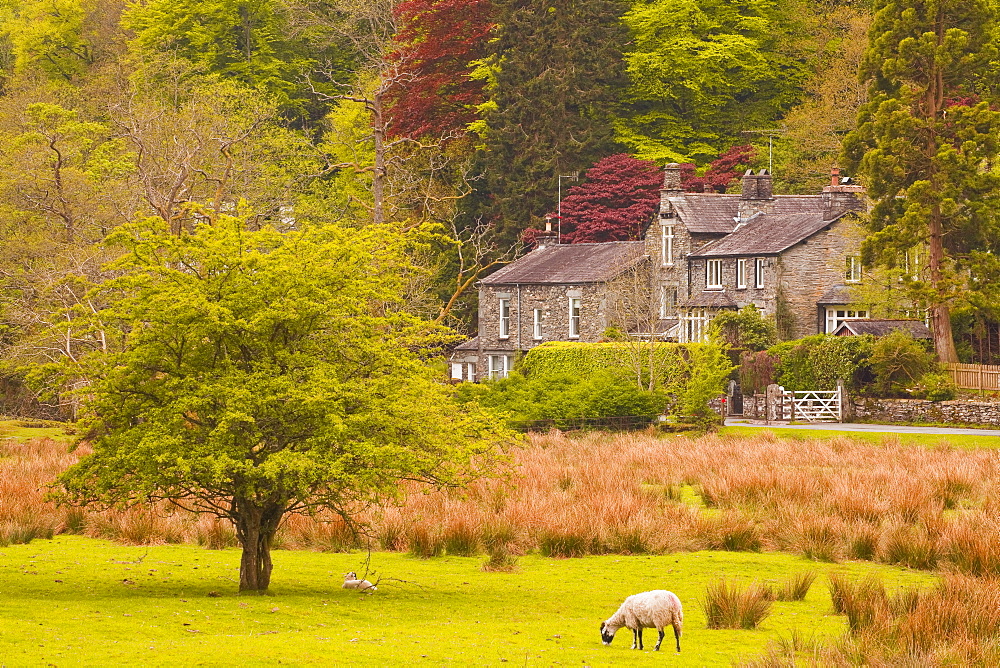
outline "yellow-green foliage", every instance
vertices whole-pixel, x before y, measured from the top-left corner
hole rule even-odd
[[[701,422],[710,417],[707,401],[724,392],[725,381],[734,367],[719,346],[710,344],[678,344],[672,343],[638,344],[631,342],[585,343],[563,342],[549,342],[530,350],[520,362],[519,369],[529,379],[564,377],[569,376],[582,379],[610,373],[616,376],[635,378],[640,387],[662,391],[666,399],[666,412]]]

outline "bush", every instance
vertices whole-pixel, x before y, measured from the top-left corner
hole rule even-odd
[[[731,628],[736,629],[755,629],[770,614],[772,605],[771,592],[759,583],[752,583],[745,589],[740,589],[737,584],[723,579],[707,586],[705,597],[700,603],[705,613],[708,628],[713,629]]]
[[[792,341],[781,343],[769,349],[768,353],[779,359],[776,370],[776,382],[789,390],[836,390],[837,382],[841,378],[849,389],[859,390],[870,382],[871,373],[868,363],[875,340],[872,336],[838,337],[825,334],[819,334]]]
[[[739,371],[740,387],[744,395],[762,394],[767,386],[775,382],[775,368],[779,360],[765,351],[755,352],[744,351],[741,356],[741,362]]]
[[[946,401],[954,399],[957,395],[957,387],[948,374],[939,372],[929,372],[921,376],[914,389],[911,393],[915,398],[924,398],[931,401]]]
[[[620,423],[610,418],[632,418],[620,426],[633,428],[647,426],[660,414],[667,413],[706,428],[720,419],[709,407],[708,402],[723,393],[725,383],[733,367],[720,347],[704,344],[657,344],[651,351],[660,358],[654,365],[661,375],[651,386],[647,371],[639,372],[628,362],[629,344],[606,343],[596,344],[568,344],[545,344],[530,351],[519,364],[519,370],[505,379],[479,384],[465,384],[459,387],[456,396],[460,402],[477,401],[483,406],[506,415],[512,426],[523,429],[544,429],[550,426],[563,429],[591,426],[614,427]]]
[[[901,394],[905,388],[913,387],[923,375],[935,367],[935,359],[933,354],[927,350],[908,333],[898,330],[876,340],[873,345],[869,362],[875,378],[875,389],[881,396]]]
[[[717,345],[726,345],[736,348],[742,348],[751,351],[763,351],[774,345],[777,339],[776,327],[773,322],[764,318],[755,305],[749,304],[739,311],[725,311],[714,317],[709,325],[708,332],[710,340]]]

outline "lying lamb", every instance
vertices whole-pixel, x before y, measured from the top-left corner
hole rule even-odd
[[[682,631],[683,615],[682,606],[677,596],[671,592],[663,590],[655,590],[629,596],[614,615],[600,625],[604,645],[610,645],[618,629],[624,626],[634,631],[634,640],[632,649],[643,649],[642,633],[644,628],[656,628],[659,634],[659,638],[654,649],[658,651],[664,637],[664,628],[669,625],[673,626],[678,654],[680,650],[679,639]]]
[[[349,589],[357,589],[369,593],[375,592],[377,588],[374,584],[364,579],[358,579],[356,572],[350,572],[345,575],[345,580],[342,588]]]

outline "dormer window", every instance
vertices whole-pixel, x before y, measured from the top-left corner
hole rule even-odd
[[[707,260],[706,265],[706,287],[710,289],[719,289],[723,287],[722,280],[722,259],[717,259],[715,260]]]

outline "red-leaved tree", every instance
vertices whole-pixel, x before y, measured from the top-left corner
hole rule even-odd
[[[659,191],[663,178],[662,171],[652,162],[637,159],[627,154],[617,154],[599,160],[585,174],[585,180],[581,185],[573,187],[562,201],[562,219],[561,230],[563,243],[581,243],[632,240],[638,239],[658,207]]]
[[[728,187],[738,179],[754,158],[754,148],[750,145],[731,147],[710,164],[704,175],[698,176],[695,172],[695,165],[689,163],[681,165],[681,171],[682,185],[685,190],[691,192],[712,192],[725,193]]]
[[[491,0],[405,0],[395,9],[401,26],[395,37],[396,49],[390,56],[395,66],[395,75],[386,97],[390,109],[388,131],[393,136],[414,138],[426,136],[444,137],[464,134],[465,126],[476,118],[475,106],[484,101],[484,81],[471,79],[472,62],[486,56],[486,43],[493,25],[492,20],[493,8]]]

